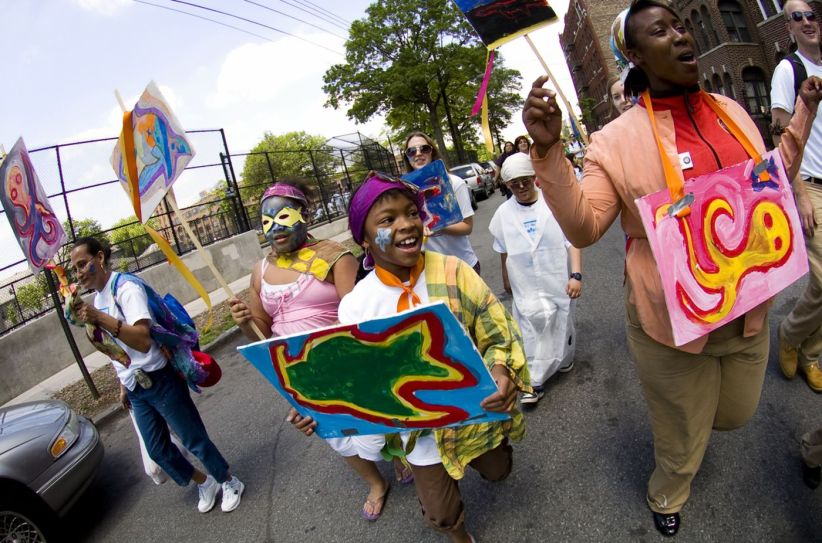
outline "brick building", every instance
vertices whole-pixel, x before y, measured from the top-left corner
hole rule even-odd
[[[587,122],[586,126],[589,132],[597,129],[610,120],[607,83],[610,78],[616,74],[616,68],[609,44],[611,22],[624,7],[622,2],[595,0],[571,0],[564,21],[565,25],[563,32],[559,37],[579,100],[588,99],[592,108],[591,115],[593,122]]]
[[[701,86],[707,90],[732,97],[747,109],[759,126],[767,143],[770,118],[770,82],[775,66],[788,53],[789,38],[784,17],[781,13],[782,0],[673,0],[674,5],[697,44]],[[609,0],[572,0],[565,18],[566,27],[561,39],[578,94],[599,101],[606,98],[605,106],[594,110],[597,125],[608,121],[607,96],[596,95],[605,84],[610,75],[617,71],[608,44],[610,26],[619,10],[609,7],[616,3]],[[574,71],[573,67],[586,62],[576,57],[575,34],[577,43],[583,43],[580,37],[593,35],[605,37],[599,41],[605,64]],[[808,1],[818,16],[822,15],[822,1]],[[604,13],[607,9],[614,13],[607,18]],[[599,111],[607,112],[605,116],[597,115]],[[582,31],[589,24],[592,30]]]

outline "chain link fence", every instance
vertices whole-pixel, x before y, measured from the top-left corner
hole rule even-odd
[[[201,198],[180,210],[201,244],[205,246],[250,230],[256,230],[262,239],[259,210],[260,197],[267,187],[285,177],[294,177],[294,171],[278,172],[276,167],[285,158],[302,165],[295,174],[310,181],[313,194],[308,220],[311,226],[333,221],[346,215],[351,194],[362,181],[369,170],[379,170],[397,175],[401,172],[395,155],[375,141],[359,133],[336,136],[317,149],[238,153],[230,154],[223,129],[188,131],[199,153],[174,185],[176,190],[198,191]],[[99,180],[105,171],[112,172],[107,159],[116,137],[55,145],[29,151],[55,213],[63,217],[68,242],[54,259],[66,267],[73,241],[84,234],[89,220],[106,215],[107,207],[122,206],[124,217],[132,213],[117,179]],[[25,267],[25,260],[18,260],[0,267],[0,273],[7,276],[0,280],[0,336],[54,309],[43,274],[34,277]],[[135,218],[132,222],[119,221],[115,227],[94,231],[95,235],[107,238],[112,248],[112,270],[136,272],[165,261],[165,257]],[[179,256],[195,249],[168,200],[170,194],[161,203],[148,223],[166,239]],[[263,173],[247,184],[237,178],[234,169],[234,161],[251,159],[263,162]],[[93,156],[80,171],[68,159],[72,156]]]

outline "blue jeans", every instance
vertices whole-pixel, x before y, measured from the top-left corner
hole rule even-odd
[[[179,486],[186,486],[191,479],[194,468],[171,441],[169,428],[175,432],[184,446],[200,460],[207,471],[220,483],[228,479],[228,464],[210,439],[200,416],[191,398],[185,381],[168,364],[159,370],[145,373],[154,381],[150,389],[143,389],[138,383],[133,391],[128,391],[128,398],[131,404],[139,430],[143,438],[149,455]]]

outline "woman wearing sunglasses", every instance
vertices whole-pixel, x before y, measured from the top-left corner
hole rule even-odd
[[[651,419],[656,465],[647,487],[647,500],[657,531],[670,537],[680,529],[680,511],[688,499],[692,481],[700,467],[712,429],[728,430],[740,427],[753,416],[759,400],[769,353],[768,304],[764,303],[735,320],[687,344],[676,348],[656,264],[634,199],[666,188],[663,161],[689,154],[690,166],[673,163],[671,169],[680,180],[706,174],[750,159],[742,140],[758,153],[765,152],[765,145],[750,115],[734,100],[700,91],[695,42],[668,1],[637,0],[632,3],[615,42],[633,66],[625,82],[633,96],[640,96],[638,104],[594,134],[586,155],[584,178],[579,184],[564,156],[561,136],[562,116],[552,91],[542,88],[547,78],[536,79],[524,107],[523,120],[535,143],[530,154],[546,200],[570,242],[581,249],[599,240],[621,213],[621,224],[627,235],[625,296],[627,337]],[[790,179],[796,175],[803,150],[822,92],[822,80],[810,78],[803,85],[794,116],[782,137],[779,148]],[[730,122],[719,122],[720,114]]]
[[[473,229],[473,218],[474,212],[471,204],[470,189],[464,180],[454,175],[449,175],[453,190],[463,218],[461,222],[447,226],[433,235],[427,228],[424,233],[426,240],[424,249],[458,257],[471,266],[479,275],[480,271],[480,262],[473,249],[469,237]],[[407,136],[404,147],[403,157],[409,172],[421,169],[432,162],[443,159],[432,139],[427,135],[421,132],[413,132]]]

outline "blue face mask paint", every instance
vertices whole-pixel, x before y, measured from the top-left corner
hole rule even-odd
[[[86,271],[90,274],[95,274],[96,272],[96,268],[93,263],[90,262],[88,265],[88,270]]]
[[[302,246],[307,238],[307,225],[302,215],[302,208],[300,204],[291,199],[278,196],[274,196],[263,200],[261,207],[261,220],[265,237],[277,253],[289,253]]]
[[[393,237],[391,228],[378,228],[375,236],[374,243],[379,247],[382,252],[385,252],[387,247],[392,243],[392,239]]]

